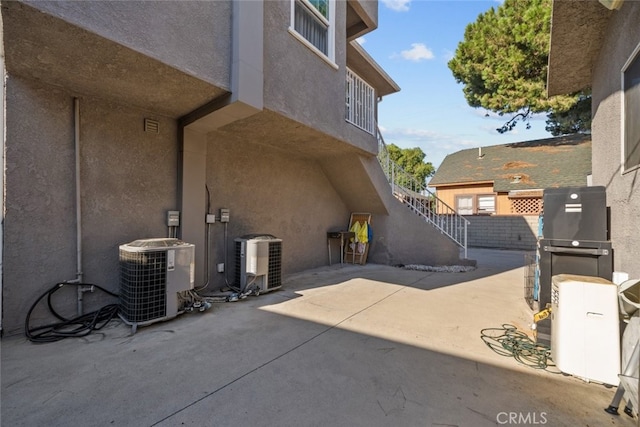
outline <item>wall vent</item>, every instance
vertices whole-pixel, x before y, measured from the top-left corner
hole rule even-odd
[[[156,120],[145,118],[144,121],[144,131],[147,133],[152,133],[159,134],[159,122]]]

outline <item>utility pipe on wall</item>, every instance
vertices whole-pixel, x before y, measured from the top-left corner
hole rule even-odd
[[[82,269],[82,241],[81,190],[80,163],[81,159],[80,154],[80,102],[78,98],[74,98],[74,138],[75,160],[75,185],[76,207],[76,236],[77,240],[76,244],[77,254],[77,265],[76,280],[80,283],[82,283],[83,276]]]
[[[74,100],[74,139],[75,161],[75,174],[76,218],[76,278],[71,282],[83,284],[82,257],[83,253],[82,242],[82,222],[81,199],[81,166],[80,139],[80,100],[76,97]],[[94,288],[91,284],[86,286],[77,286],[77,312],[78,316],[83,315],[83,294],[88,291],[93,292]]]

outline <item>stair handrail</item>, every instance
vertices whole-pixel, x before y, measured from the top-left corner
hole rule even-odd
[[[392,160],[381,132],[378,127],[376,133],[378,144],[378,159],[392,189],[392,194],[401,201],[408,205],[411,209],[464,249],[464,258],[467,259],[467,229],[469,221],[442,200],[438,198],[436,194],[429,190],[425,182],[421,182]]]

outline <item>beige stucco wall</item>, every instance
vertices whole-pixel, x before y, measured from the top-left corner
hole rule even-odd
[[[84,4],[76,10],[68,3],[43,3],[40,7],[117,41],[113,43],[57,20],[11,4],[2,16],[52,24],[63,34],[81,34],[77,47],[93,53],[90,61],[77,64],[90,70],[100,59],[90,46],[103,45],[112,53],[122,53],[116,66],[105,74],[73,75],[63,81],[47,82],[39,68],[40,55],[35,62],[18,63],[22,52],[12,50],[7,89],[6,196],[3,269],[3,331],[8,334],[20,333],[27,310],[37,297],[54,284],[76,278],[75,162],[73,97],[80,99],[80,161],[82,208],[83,280],[117,292],[119,287],[118,246],[136,239],[167,236],[166,211],[180,209],[190,225],[179,230],[196,243],[196,285],[204,283],[204,221],[207,205],[216,215],[220,207],[232,210],[225,241],[223,224],[213,224],[210,233],[212,289],[222,284],[225,276],[215,272],[215,265],[224,261],[224,248],[233,249],[233,238],[249,233],[269,233],[283,239],[283,266],[285,274],[328,263],[326,231],[347,227],[350,212],[362,211],[374,213],[374,240],[370,251],[371,262],[447,264],[458,260],[458,246],[413,215],[391,196],[390,188],[373,153],[377,148],[375,138],[344,121],[344,42],[337,43],[336,70],[288,33],[289,1],[264,2],[265,27],[270,28],[265,36],[265,110],[214,131],[187,130],[188,137],[182,138],[179,112],[221,92],[226,77],[188,50],[179,54],[181,41],[157,47],[149,39],[168,37],[156,21],[160,16],[147,9],[150,30],[132,36],[135,20],[125,14],[127,6],[116,4]],[[162,96],[172,95],[180,108],[167,108],[161,97],[129,94],[108,72],[119,73],[143,62],[146,66],[127,76],[126,84],[144,92],[157,87]],[[52,44],[55,71],[50,80],[65,73],[65,56],[78,50],[72,44],[66,48]],[[60,300],[65,315],[76,315],[76,292],[67,292]],[[96,293],[84,295],[86,312],[113,300]],[[344,37],[345,2],[339,2],[337,41]],[[143,133],[145,117],[159,121],[159,134]],[[200,78],[191,78],[167,65],[178,61]],[[20,19],[10,22],[13,42],[22,37]],[[186,2],[171,2],[157,7],[190,10]],[[145,55],[122,49],[119,43],[135,43]],[[228,253],[227,275],[232,278],[233,254]],[[122,29],[110,28],[105,23],[120,19]],[[164,29],[179,31],[173,17]],[[35,321],[45,317],[45,309],[34,312]],[[228,1],[216,6],[193,6],[197,8],[228,7]],[[208,78],[221,80],[217,86],[206,82]],[[109,91],[111,82],[121,91]],[[35,48],[29,41],[24,48]],[[161,61],[148,60],[147,54]]]
[[[621,174],[621,154],[622,146],[621,123],[621,69],[640,42],[640,2],[625,1],[621,9],[612,14],[600,54],[593,71],[593,118],[592,125],[593,145],[592,149],[593,169],[593,184],[606,186],[607,192],[607,201],[611,214],[611,237],[614,254],[614,270],[628,272],[631,277],[640,278],[640,265],[637,260],[640,255],[640,177],[640,170]]]
[[[212,226],[212,243],[213,265],[223,262],[225,245],[228,251],[228,277],[233,280],[235,248],[233,239],[246,234],[262,233],[271,234],[283,240],[283,273],[289,273],[328,264],[326,232],[331,229],[345,229],[349,220],[349,211],[325,175],[317,160],[297,156],[282,150],[264,145],[255,140],[241,141],[225,139],[222,135],[214,132],[208,135],[206,184],[209,188],[212,213],[218,214],[220,208],[230,208],[230,221],[228,225],[228,240],[224,242],[224,224],[217,223]],[[211,275],[214,284],[222,285],[222,275],[215,273]]]
[[[334,67],[296,38],[286,30],[291,24],[291,2],[287,0],[265,1],[264,72],[264,107],[268,109],[303,123],[374,154],[377,149],[377,141],[373,136],[356,128],[345,121],[346,47],[345,32],[346,2],[340,1],[336,2],[335,34],[336,43]]]
[[[4,222],[3,297],[3,328],[6,333],[20,332],[28,309],[40,294],[58,282],[76,279],[76,238],[74,116],[72,93],[9,75],[7,84],[6,211]],[[83,265],[84,281],[118,292],[118,245],[140,238],[166,236],[165,218],[167,210],[176,209],[178,147],[176,141],[177,124],[171,119],[125,106],[107,103],[97,99],[80,97],[80,127]],[[75,296],[74,292],[57,301],[67,315],[76,315]],[[143,119],[150,117],[160,122],[160,134],[143,133]],[[85,296],[87,311],[108,300],[98,293]],[[36,321],[41,313],[36,311]]]
[[[201,79],[230,88],[230,56],[229,41],[231,37],[231,0],[201,1],[103,1],[24,1],[29,5],[101,36],[116,43],[130,48]]]

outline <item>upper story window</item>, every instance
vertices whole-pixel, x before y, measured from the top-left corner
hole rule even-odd
[[[623,98],[623,172],[640,167],[640,120],[637,119],[640,117],[640,45],[638,45],[628,61],[623,68],[622,74]]]
[[[302,41],[314,50],[331,61],[334,61],[334,43],[335,0],[292,0],[292,18],[291,29],[293,34],[298,36]]]

